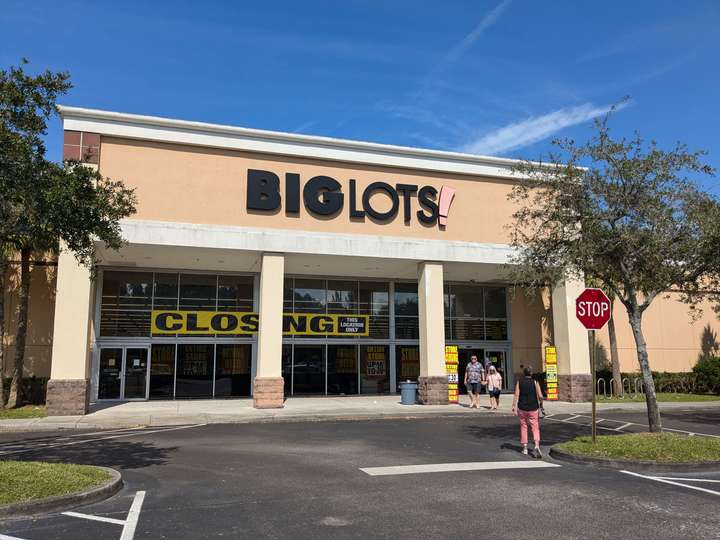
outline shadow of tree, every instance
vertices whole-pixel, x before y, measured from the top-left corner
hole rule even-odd
[[[500,448],[520,451],[519,438],[520,429],[518,422],[513,424],[464,426],[463,431],[469,435],[486,442],[490,439],[497,439],[502,442]],[[551,445],[569,440],[575,437],[583,435],[590,435],[590,426],[575,425],[547,420],[541,420],[541,441],[543,445]],[[607,431],[601,434],[620,434]],[[532,436],[529,431],[529,438],[532,442]]]
[[[72,463],[96,465],[122,469],[137,469],[152,466],[168,464],[170,454],[178,450],[178,446],[170,447],[159,447],[151,443],[136,441],[105,440],[103,441],[87,441],[71,446],[59,446],[55,448],[42,448],[32,449],[21,454],[11,456],[20,461],[43,461],[61,463]]]

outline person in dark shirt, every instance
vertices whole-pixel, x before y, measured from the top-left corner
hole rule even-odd
[[[528,455],[528,435],[527,431],[529,426],[532,430],[535,447],[533,451],[533,455],[538,458],[542,458],[542,454],[540,448],[540,439],[539,412],[542,405],[542,393],[539,384],[532,377],[532,370],[528,367],[523,369],[524,377],[516,382],[512,410],[518,416],[520,425],[520,440],[522,447],[522,453]]]

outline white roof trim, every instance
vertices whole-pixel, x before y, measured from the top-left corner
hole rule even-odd
[[[513,178],[512,168],[519,160],[474,155],[455,152],[433,150],[298,134],[278,132],[214,124],[65,106],[58,106],[63,121],[64,129],[96,133],[103,135],[125,138],[247,151],[366,164],[491,177]]]

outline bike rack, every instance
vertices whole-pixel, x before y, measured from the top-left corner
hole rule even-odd
[[[597,380],[597,395],[598,395],[602,394],[606,399],[608,398],[607,387],[605,379],[601,378]],[[600,389],[602,385],[602,393]]]
[[[625,395],[624,388],[621,384],[620,391],[618,394],[618,390],[617,386],[616,381],[614,378],[610,380],[610,393],[611,395],[620,399],[624,399]]]
[[[632,394],[632,386],[630,381],[628,378],[624,378],[623,377],[622,382],[623,395],[628,394]],[[625,390],[627,384],[627,391],[625,391]]]
[[[634,381],[635,393],[638,394],[643,394],[645,393],[643,380],[639,378],[635,378]]]

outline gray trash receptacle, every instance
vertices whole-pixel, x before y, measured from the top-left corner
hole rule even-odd
[[[418,386],[416,382],[408,381],[399,383],[401,394],[401,404],[406,405],[414,405],[416,401],[417,388]]]

